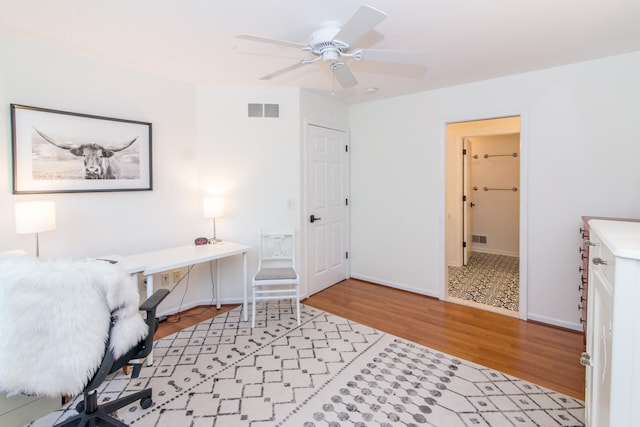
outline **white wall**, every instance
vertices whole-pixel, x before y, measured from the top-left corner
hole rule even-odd
[[[528,143],[524,172],[529,183],[525,213],[528,222],[527,247],[528,318],[579,330],[578,295],[578,255],[580,215],[640,217],[640,170],[637,166],[640,146],[634,141],[639,129],[640,95],[640,52],[594,61],[352,106],[349,111],[352,140],[352,275],[434,296],[442,296],[444,288],[444,230],[445,218],[444,175],[445,123],[465,120],[523,114],[522,139]]]
[[[0,40],[0,54],[5,60],[0,71],[0,99],[4,113],[0,115],[0,131],[5,142],[0,149],[0,159],[4,172],[0,177],[0,250],[21,249],[34,253],[34,236],[15,234],[14,202],[24,200],[54,200],[57,208],[57,229],[41,234],[41,256],[45,258],[102,256],[108,254],[126,255],[192,243],[196,236],[212,236],[212,221],[202,217],[201,199],[205,195],[223,195],[226,203],[225,216],[216,221],[218,237],[255,246],[259,228],[292,228],[299,232],[301,213],[301,147],[302,129],[300,90],[201,87],[144,74],[85,57],[3,36]],[[11,195],[11,134],[9,103],[16,103],[67,111],[152,122],[153,191],[24,195]],[[165,314],[211,301],[212,289],[209,264],[193,268],[188,283],[184,280],[160,307],[159,314]],[[242,297],[240,256],[221,261],[221,299],[223,303],[240,302]],[[326,122],[341,122],[335,114],[342,111],[346,118],[346,106],[325,112],[325,105],[339,106],[331,99],[308,94],[304,101],[307,118]],[[248,102],[280,104],[280,119],[247,118]],[[249,275],[253,274],[257,265],[256,250],[249,252]],[[156,277],[156,286],[162,282]]]
[[[520,141],[519,134],[482,136],[469,138],[470,174],[470,185],[472,189],[467,199],[475,205],[471,211],[471,231],[473,235],[481,235],[487,238],[485,243],[468,242],[472,251],[477,251],[519,257],[519,200],[521,192],[519,175],[520,151]],[[509,190],[495,190],[483,191],[484,187],[504,189]],[[485,154],[502,155],[484,158]],[[517,157],[511,157],[511,153],[516,153]],[[515,187],[517,191],[510,191]]]
[[[225,199],[225,216],[216,221],[217,238],[244,243],[254,247],[249,253],[249,277],[255,273],[257,265],[257,250],[259,229],[272,230],[293,229],[299,234],[300,220],[300,89],[280,89],[260,90],[245,88],[201,87],[198,91],[197,115],[198,129],[197,153],[198,161],[198,178],[201,194],[206,195],[222,195]],[[242,289],[237,274],[240,270],[239,258],[223,261],[223,266],[228,274],[227,281],[236,285],[223,288],[221,298],[222,302],[238,302],[242,296]],[[248,103],[280,104],[280,118],[248,118]]]
[[[34,253],[34,236],[15,234],[14,202],[24,200],[54,200],[57,208],[57,230],[41,233],[41,256],[45,258],[102,256],[108,254],[126,255],[192,243],[196,236],[212,237],[212,221],[202,217],[202,196],[219,194],[225,198],[225,216],[216,220],[217,237],[256,246],[259,227],[269,229],[292,228],[300,234],[303,172],[302,167],[304,121],[347,128],[347,108],[332,98],[294,88],[272,89],[205,87],[164,79],[59,50],[3,36],[0,40],[0,54],[5,60],[0,71],[0,99],[4,113],[0,117],[0,131],[5,142],[0,150],[0,162],[5,172],[0,177],[0,250],[21,249]],[[24,195],[11,195],[11,133],[9,103],[15,103],[81,113],[152,122],[153,191]],[[164,314],[211,301],[212,291],[209,264],[193,268],[188,282],[182,282],[162,305],[159,312]],[[241,302],[241,257],[221,260],[221,302],[226,303]],[[275,103],[280,105],[280,118],[247,118],[247,103]],[[257,265],[257,250],[249,251],[248,273],[252,276]],[[301,262],[299,242],[297,259]],[[156,286],[162,282],[156,277]]]
[[[192,85],[162,79],[130,71],[117,66],[3,36],[0,40],[0,55],[3,59],[0,81],[0,132],[3,142],[0,146],[0,162],[3,172],[0,176],[0,250],[19,249],[34,253],[34,235],[16,235],[14,223],[14,202],[28,200],[54,200],[57,212],[57,229],[40,235],[42,258],[99,256],[110,254],[128,255],[138,252],[188,243],[204,224],[192,221],[199,206],[197,175],[189,173],[197,166],[194,149],[196,134],[196,91]],[[14,103],[80,113],[150,122],[153,126],[152,144],[153,168],[153,191],[24,195],[13,195],[11,180],[11,132],[9,103]],[[178,303],[168,299],[161,308]]]

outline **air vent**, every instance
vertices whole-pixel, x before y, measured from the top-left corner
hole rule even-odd
[[[275,118],[279,118],[279,104],[266,104],[248,103],[248,117],[256,117]]]
[[[249,103],[248,106],[248,117],[263,117],[263,104]]]
[[[478,235],[472,235],[472,242],[477,243],[481,243],[486,244],[487,242],[487,238],[486,236]]]
[[[269,118],[278,118],[279,116],[279,104],[264,104],[264,117]]]

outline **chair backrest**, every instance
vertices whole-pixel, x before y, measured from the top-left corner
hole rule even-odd
[[[261,230],[260,234],[259,265],[258,269],[265,268],[273,268],[290,267],[295,268],[295,244],[293,231],[275,232],[265,232]]]

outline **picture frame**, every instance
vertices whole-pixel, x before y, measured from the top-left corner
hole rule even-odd
[[[63,193],[82,192],[135,191],[152,190],[152,123],[70,112],[14,104],[10,104],[11,108],[13,187],[13,194]]]

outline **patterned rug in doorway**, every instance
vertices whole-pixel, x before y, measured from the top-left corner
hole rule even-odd
[[[143,368],[139,378],[131,379],[121,373],[116,374],[99,389],[100,401],[110,400],[149,386],[154,389],[154,405],[145,411],[135,403],[117,412],[117,417],[132,427],[271,426],[441,426],[446,427],[469,426],[582,426],[584,417],[583,402],[509,375],[451,356],[307,306],[302,305],[302,326],[297,326],[289,304],[270,302],[267,310],[259,310],[258,326],[252,330],[249,322],[242,322],[239,308],[193,326],[156,342],[153,366]],[[75,414],[73,403],[33,423],[33,427],[47,426]]]

